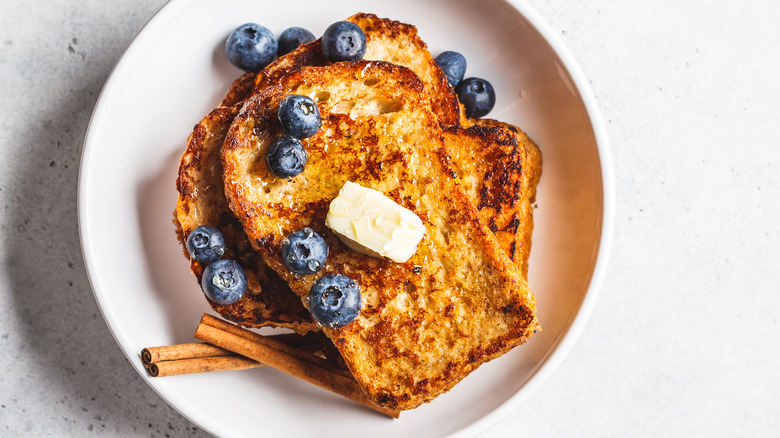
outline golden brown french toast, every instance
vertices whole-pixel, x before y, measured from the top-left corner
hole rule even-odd
[[[475,205],[482,220],[496,236],[502,247],[527,278],[533,223],[533,209],[531,205],[535,197],[541,157],[535,144],[519,129],[512,130],[503,126],[479,123],[465,129],[458,127],[444,127],[444,141],[450,162],[471,202]]]
[[[473,119],[471,125],[499,127],[509,131],[516,137],[518,144],[521,144],[525,150],[527,161],[523,168],[523,177],[524,181],[523,190],[523,196],[531,203],[535,203],[536,189],[541,177],[542,167],[542,156],[539,147],[532,141],[528,135],[519,128],[511,124],[493,119],[485,118]]]
[[[257,73],[247,72],[240,77],[233,81],[227,95],[225,96],[220,104],[221,107],[229,107],[240,106],[243,102],[251,93],[254,87]]]
[[[457,96],[427,48],[426,43],[419,38],[415,26],[384,18],[380,18],[373,14],[359,13],[345,19],[360,26],[366,36],[366,52],[362,60],[376,60],[389,62],[409,68],[416,74],[425,85],[425,92],[430,100],[430,104],[440,123],[447,125],[458,125],[460,117],[460,108]],[[267,86],[276,83],[282,76],[306,66],[323,66],[331,64],[321,52],[321,39],[317,39],[272,62],[257,77],[255,83],[255,92],[262,90]]]
[[[179,234],[182,245],[190,231],[202,224],[227,223],[232,257],[242,260],[250,260],[251,270],[249,292],[246,298],[232,305],[221,305],[211,302],[212,307],[224,317],[246,326],[282,326],[301,331],[315,328],[313,321],[286,284],[275,272],[266,267],[251,248],[238,222],[230,219],[232,215],[227,206],[222,189],[221,163],[213,158],[218,154],[229,126],[238,110],[229,106],[241,103],[251,90],[255,75],[245,74],[234,82],[222,103],[225,107],[216,109],[199,123],[190,137],[187,151],[183,156],[177,185],[180,191],[176,214],[176,222],[179,227],[181,222],[187,224],[186,231],[180,228]],[[501,130],[475,127],[464,130],[449,128],[445,133],[444,140],[452,159],[451,164],[459,176],[473,204],[477,206],[481,217],[498,237],[501,244],[526,276],[531,239],[532,221],[530,203],[533,199],[538,178],[539,154],[525,154],[529,150],[537,150],[536,146],[517,128],[511,137]],[[192,269],[199,280],[204,267],[192,260]],[[194,156],[204,157],[198,160],[209,164],[202,169],[192,163]],[[507,127],[501,122],[484,119],[484,125]],[[507,183],[522,176],[522,183]],[[529,175],[536,176],[534,181],[529,181]]]
[[[395,409],[412,409],[446,391],[479,366],[527,340],[537,328],[535,299],[519,269],[510,260],[458,182],[446,152],[439,121],[433,111],[423,83],[411,70],[391,63],[363,61],[354,63],[344,62],[324,67],[306,67],[279,78],[277,82],[255,90],[234,120],[222,149],[225,191],[229,205],[242,224],[250,242],[303,300],[316,280],[328,274],[344,274],[359,283],[364,303],[358,319],[345,327],[322,330],[333,341],[358,382],[378,404]],[[416,213],[426,230],[415,255],[405,264],[367,256],[349,250],[324,224],[328,206],[346,180],[381,191],[402,206]],[[315,136],[302,140],[309,156],[305,170],[294,178],[276,178],[270,172],[264,159],[265,149],[281,134],[276,114],[280,100],[291,93],[309,96],[318,103],[323,125]],[[286,235],[308,226],[324,236],[331,252],[319,273],[306,276],[293,276],[280,259],[280,242]]]
[[[467,190],[472,202],[479,207],[481,216],[497,235],[506,251],[527,276],[533,225],[531,202],[533,201],[541,170],[541,155],[538,148],[525,133],[510,124],[488,119],[467,119],[455,93],[423,41],[418,37],[416,28],[411,25],[365,13],[358,13],[346,19],[361,27],[366,35],[367,47],[363,60],[377,60],[391,62],[411,69],[423,83],[434,113],[445,128],[445,145],[453,159],[453,164],[459,175],[469,178],[473,190]],[[283,76],[307,66],[325,66],[331,63],[323,56],[319,39],[301,47],[269,64],[255,79],[255,93],[275,83]],[[460,129],[477,125],[495,127],[491,129],[475,128],[470,130]],[[504,151],[500,152],[498,143],[510,144],[503,147]],[[501,155],[501,165],[493,160],[499,158],[497,154]],[[518,183],[512,186],[506,183],[510,180]]]
[[[503,247],[526,275],[533,222],[531,205],[541,165],[539,150],[523,132],[508,124],[487,119],[470,120],[465,118],[459,119],[464,123],[497,126],[510,130],[511,134],[494,130],[484,136],[476,127],[465,130],[449,126],[444,139],[452,158],[452,164],[463,181],[473,204],[479,207],[480,216],[497,235]],[[347,19],[360,25],[367,34],[368,46],[366,58],[392,60],[409,67],[421,77],[440,122],[456,122],[452,115],[457,112],[457,98],[413,26],[368,14],[357,14]],[[202,216],[218,218],[227,212],[223,194],[214,195],[221,175],[219,171],[203,172],[194,170],[189,162],[194,154],[213,156],[219,148],[236,111],[221,107],[205,118],[196,128],[183,159],[178,183],[182,190],[176,214],[179,220],[190,224],[187,233],[202,223],[192,217],[191,208]],[[230,307],[211,304],[222,316],[247,326],[280,325],[301,331],[313,328],[313,324],[307,312],[301,313],[302,307],[295,308],[297,299],[290,300],[289,288],[273,272],[263,273],[266,269],[260,259],[251,264],[258,281],[250,281],[248,297]],[[221,103],[222,107],[240,106],[254,88],[262,89],[286,74],[308,65],[328,65],[317,40],[274,62],[261,74],[247,73],[235,80]],[[238,259],[254,259],[244,234],[235,230],[231,235],[233,252]],[[498,147],[496,141],[504,143],[504,150],[516,144],[523,147],[502,152],[502,163],[509,165],[502,169],[493,161]],[[506,180],[514,180],[522,176],[523,194],[507,191]],[[191,265],[199,280],[202,268],[196,261]],[[478,165],[488,163],[489,170]],[[262,290],[267,290],[266,296],[260,296]],[[495,189],[504,186],[504,190],[500,192]]]
[[[300,332],[316,328],[309,313],[281,278],[263,262],[260,256],[251,247],[240,223],[229,209],[225,197],[222,181],[222,167],[220,159],[220,149],[228,129],[239,109],[232,107],[221,107],[214,110],[197,124],[188,140],[187,148],[180,163],[177,181],[178,198],[175,219],[180,241],[183,247],[189,233],[200,225],[209,225],[217,227],[225,237],[226,247],[224,258],[237,260],[245,268],[248,284],[247,292],[240,301],[227,305],[221,305],[208,300],[212,308],[225,318],[249,327],[274,326],[291,328]],[[191,258],[191,268],[199,283],[205,266]]]

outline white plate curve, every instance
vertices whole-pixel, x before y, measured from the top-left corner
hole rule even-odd
[[[202,428],[217,436],[236,437],[263,435],[308,436],[337,433],[342,437],[413,437],[472,436],[483,431],[520,407],[524,399],[543,384],[576,340],[594,306],[605,271],[612,238],[615,205],[611,155],[603,121],[583,73],[558,36],[528,4],[520,0],[340,1],[293,0],[286,2],[173,0],[161,9],[139,33],[113,69],[99,97],[84,142],[79,181],[79,221],[83,254],[93,291],[109,329],[134,368],[172,406]],[[497,92],[497,105],[489,116],[521,127],[541,147],[543,159],[542,177],[537,196],[529,283],[536,296],[542,331],[527,344],[479,368],[448,393],[394,421],[267,368],[152,379],[147,376],[138,356],[143,347],[189,342],[202,312],[210,312],[175,236],[172,222],[176,199],[175,181],[178,163],[192,127],[221,101],[232,80],[242,74],[224,59],[224,39],[238,25],[253,21],[270,28],[276,35],[289,26],[303,26],[319,36],[328,25],[360,11],[414,24],[434,55],[445,50],[457,50],[468,58],[467,75],[490,79]]]

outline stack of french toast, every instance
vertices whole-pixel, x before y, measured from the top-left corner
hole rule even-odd
[[[444,393],[480,365],[527,341],[540,328],[536,314],[536,301],[526,282],[533,224],[532,206],[541,172],[541,151],[521,130],[502,121],[467,118],[458,97],[413,26],[363,13],[346,19],[360,27],[366,35],[366,52],[361,61],[329,62],[316,39],[275,60],[259,73],[247,73],[235,81],[221,104],[195,126],[180,164],[177,182],[179,196],[174,219],[181,243],[200,225],[217,227],[225,237],[225,257],[239,262],[244,269],[248,286],[243,298],[232,304],[209,303],[220,316],[246,327],[283,327],[299,332],[322,330],[366,395],[380,406],[401,410],[412,409]],[[414,254],[405,262],[370,256],[351,249],[325,225],[329,205],[347,181],[377,190],[419,217],[425,230]],[[301,140],[308,154],[305,170],[293,178],[278,178],[268,168],[264,153],[280,133],[277,110],[281,101],[290,94],[306,96],[318,104],[322,126],[315,135]],[[355,321],[340,327],[325,327],[310,316],[308,298],[313,285],[326,275],[345,275],[359,285],[362,305]],[[329,250],[326,262],[313,275],[298,275],[286,267],[280,251],[285,237],[299,229],[311,229],[323,237]],[[205,265],[191,258],[191,268],[200,281]]]

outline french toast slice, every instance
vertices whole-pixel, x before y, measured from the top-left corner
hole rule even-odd
[[[541,166],[541,156],[538,152],[538,148],[525,133],[518,129],[496,122],[496,124],[479,122],[466,129],[455,127],[444,127],[444,141],[450,164],[457,174],[465,192],[476,207],[482,220],[496,236],[500,244],[510,258],[521,270],[523,276],[527,278],[533,226],[533,204]]]
[[[440,123],[450,126],[458,125],[460,118],[460,106],[457,96],[429,51],[425,42],[419,37],[415,26],[365,13],[358,13],[345,20],[356,24],[363,30],[366,37],[366,52],[362,60],[385,61],[411,69],[425,85],[425,92],[430,100],[430,104]],[[317,39],[274,61],[258,74],[255,81],[255,93],[275,83],[282,77],[305,66],[325,66],[331,64],[323,54],[321,48],[321,39]]]
[[[520,129],[506,123],[488,119],[468,119],[455,93],[429,51],[425,42],[419,37],[415,26],[366,13],[358,13],[346,19],[362,28],[368,41],[364,60],[384,61],[410,68],[423,83],[434,113],[445,130],[445,147],[453,158],[453,164],[459,175],[464,176],[472,183],[467,193],[478,208],[481,216],[497,235],[506,251],[527,276],[533,226],[532,210],[531,206],[541,171],[541,154],[536,144]],[[274,61],[256,76],[254,94],[277,82],[285,75],[307,66],[325,66],[331,64],[322,53],[321,40],[317,39]]]
[[[302,332],[317,328],[308,312],[297,297],[291,292],[287,283],[265,264],[259,254],[251,248],[241,225],[228,207],[222,183],[222,166],[220,158],[220,150],[230,124],[238,112],[238,108],[228,106],[215,109],[198,123],[189,137],[187,147],[180,162],[177,181],[178,198],[174,222],[177,226],[177,232],[185,254],[189,259],[184,242],[191,231],[201,225],[216,226],[225,235],[226,245],[225,258],[237,260],[245,269],[248,285],[246,295],[238,302],[228,305],[220,305],[207,299],[213,309],[225,318],[248,327],[272,326],[289,328]],[[191,268],[199,283],[205,266],[191,258]]]
[[[240,104],[250,94],[254,80],[254,74],[245,74],[233,83],[220,108],[215,109],[198,124],[189,139],[187,151],[183,155],[177,183],[179,195],[175,220],[182,245],[189,233],[199,225],[226,224],[231,257],[249,262],[250,282],[247,297],[232,305],[218,305],[210,301],[212,308],[226,318],[248,327],[279,326],[301,331],[315,329],[315,324],[284,281],[259,258],[249,244],[243,231],[227,206],[222,189],[221,163],[216,159],[228,129],[238,111],[234,106]],[[466,130],[450,127],[445,132],[444,140],[451,157],[451,162],[473,204],[477,206],[480,216],[498,237],[502,246],[527,276],[530,235],[533,226],[530,207],[538,180],[539,154],[525,154],[529,150],[538,150],[523,132],[515,129],[512,136],[501,130],[473,127]],[[203,268],[198,262],[191,261],[192,270],[200,281]],[[497,121],[483,119],[486,126],[509,126]]]
[[[528,200],[532,202],[541,164],[538,149],[523,132],[508,124],[487,119],[470,120],[465,118],[459,119],[464,123],[497,126],[507,129],[512,133],[491,131],[488,135],[474,127],[464,130],[449,125],[444,138],[447,149],[453,157],[451,164],[462,178],[473,204],[478,206],[480,215],[498,237],[502,245],[526,276],[533,223]],[[359,13],[347,19],[361,26],[367,35],[367,58],[391,60],[409,67],[422,79],[436,114],[442,124],[457,122],[458,105],[457,98],[413,26],[373,15]],[[221,175],[218,169],[211,172],[197,171],[189,162],[195,153],[211,158],[219,149],[236,110],[218,108],[197,125],[182,160],[178,184],[180,192],[175,221],[187,224],[186,234],[203,222],[202,218],[220,218],[228,211],[221,193]],[[308,313],[301,313],[302,307],[290,303],[291,292],[285,283],[252,254],[251,248],[242,232],[232,229],[232,251],[236,259],[252,260],[251,267],[258,281],[251,281],[247,298],[233,305],[223,307],[211,302],[212,307],[224,317],[246,326],[281,326],[303,331],[314,328]],[[238,107],[256,89],[262,89],[286,74],[308,65],[327,65],[318,41],[300,48],[269,65],[262,74],[247,73],[235,80],[221,103],[221,107]],[[518,186],[507,182],[522,178],[523,193],[507,190]],[[191,267],[199,280],[203,268],[193,261]],[[497,165],[497,148],[505,149],[500,154],[503,168]],[[179,230],[179,237],[182,243],[187,236]],[[268,291],[268,296],[261,296],[262,290]],[[195,217],[191,210],[200,214],[201,218]]]
[[[391,63],[362,61],[299,69],[258,91],[247,100],[231,126],[222,148],[225,192],[230,207],[241,222],[252,245],[304,301],[315,281],[327,274],[347,274],[360,285],[363,305],[359,318],[341,329],[323,328],[366,393],[380,405],[395,409],[412,409],[446,391],[479,366],[528,340],[538,327],[535,299],[519,269],[511,262],[459,184],[444,147],[439,121],[432,111],[425,86],[411,70]],[[415,255],[404,264],[367,256],[349,250],[324,224],[329,204],[347,180],[378,190],[419,216],[427,229]],[[274,178],[263,158],[268,145],[281,134],[276,114],[280,100],[291,93],[309,96],[319,104],[323,125],[316,135],[302,141],[309,155],[305,171],[291,179]],[[318,274],[296,277],[284,265],[280,256],[280,241],[289,233],[309,226],[326,238],[331,254]]]

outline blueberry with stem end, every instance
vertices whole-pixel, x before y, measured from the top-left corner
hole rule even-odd
[[[292,94],[287,96],[280,102],[277,113],[277,116],[282,126],[282,129],[285,134],[296,139],[303,139],[313,136],[320,128],[322,123],[319,109],[316,103],[310,98],[305,96]]]
[[[285,178],[293,177],[299,174],[303,171],[306,164],[308,155],[305,149],[299,140],[289,137],[281,136],[270,145],[266,152],[266,162],[270,171],[278,177]]]
[[[321,269],[327,258],[329,249],[323,237],[308,227],[294,232],[281,240],[281,254],[283,262],[288,269],[295,274],[304,275],[314,274]]]
[[[226,245],[224,237],[218,229],[212,226],[202,225],[194,229],[188,236],[186,242],[186,247],[191,258],[201,263],[211,263],[221,258],[225,251]]]
[[[354,280],[344,275],[337,274],[324,276],[315,283],[310,290],[308,299],[310,311],[314,320],[326,328],[339,328],[347,325],[356,319],[360,313],[362,302],[359,286]]]
[[[245,71],[252,72],[257,72],[261,70],[277,57],[278,45],[278,41],[271,31],[265,27],[254,23],[247,23],[235,29],[228,37],[225,46],[225,52],[228,59],[234,66]]]
[[[367,42],[365,34],[359,26],[353,23],[345,21],[339,21],[329,26],[323,34],[321,44],[323,53],[330,62],[351,61],[357,61],[363,58],[366,52]]]
[[[478,118],[487,115],[494,107],[496,100],[495,92],[492,85],[484,79],[472,77],[462,80],[455,89],[460,101],[464,106],[466,115],[471,118]]]
[[[306,29],[299,27],[292,27],[283,31],[280,35],[278,41],[278,56],[283,56],[299,47],[301,45],[314,41],[316,38],[311,32]]]
[[[226,259],[222,259],[209,264],[203,272],[201,283],[202,289],[207,298],[216,303],[222,305],[226,305],[235,303],[243,297],[247,289],[247,281],[244,270],[236,261]]]

